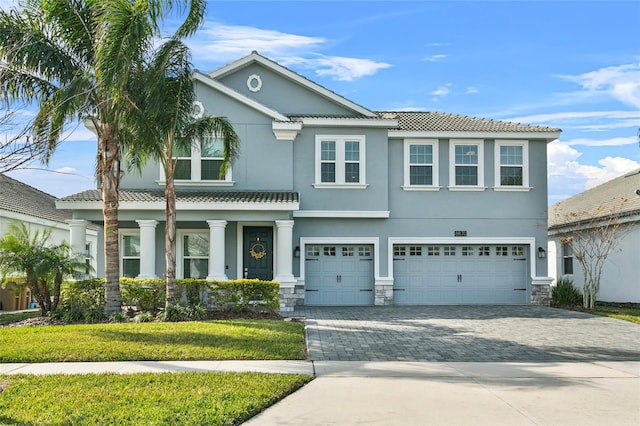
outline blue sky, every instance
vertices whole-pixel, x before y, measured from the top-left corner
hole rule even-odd
[[[640,123],[640,1],[475,2],[399,1],[257,1],[217,1],[209,3],[206,24],[190,41],[195,67],[205,73],[255,50],[355,102],[373,110],[411,110],[438,111],[563,128],[560,139],[548,145],[549,202],[554,203],[640,166],[640,150],[637,133]],[[94,187],[95,139],[85,128],[79,126],[60,146],[47,168],[58,172],[31,169],[12,172],[10,176],[57,196],[64,196]]]

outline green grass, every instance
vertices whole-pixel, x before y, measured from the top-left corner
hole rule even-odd
[[[640,324],[640,308],[633,308],[621,307],[605,305],[596,305],[595,309],[592,312],[593,314],[613,318],[630,322]]]
[[[284,375],[253,373],[191,373],[148,373],[120,375],[113,374],[32,376],[26,375],[0,376],[0,425],[227,425],[236,425],[240,424],[310,381],[311,377],[299,375]]]
[[[249,360],[304,359],[304,333],[302,324],[277,320],[225,320],[217,321],[166,323],[125,323],[3,328],[0,333],[0,362],[45,362],[155,360]]]
[[[31,311],[33,312],[9,313],[4,313],[0,314],[0,325],[4,325],[20,321],[31,318],[35,318],[41,315],[40,311]]]

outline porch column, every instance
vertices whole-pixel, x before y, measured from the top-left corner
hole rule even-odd
[[[207,280],[211,280],[224,281],[228,280],[225,269],[225,230],[228,222],[225,220],[206,220],[210,228],[209,248],[208,271]]]
[[[140,229],[140,273],[137,278],[156,278],[155,264],[156,256],[156,235],[155,231],[158,221],[154,220],[136,220]]]
[[[290,287],[295,285],[296,281],[292,273],[293,251],[293,247],[292,243],[293,237],[292,229],[294,224],[294,220],[276,220],[276,267],[274,281],[280,282],[281,286]]]
[[[89,223],[88,221],[81,219],[73,219],[66,221],[69,225],[70,230],[70,234],[69,238],[72,249],[76,253],[84,255],[86,247],[86,234],[87,226]]]

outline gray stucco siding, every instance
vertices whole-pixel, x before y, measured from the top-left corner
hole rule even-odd
[[[330,100],[270,70],[258,64],[252,64],[218,80],[225,85],[246,96],[282,113],[311,114],[336,114],[341,115],[353,113]],[[253,75],[258,75],[262,82],[261,90],[252,93],[247,86],[247,79]]]

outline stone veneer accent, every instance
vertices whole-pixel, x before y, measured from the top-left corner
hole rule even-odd
[[[296,306],[304,306],[304,285],[296,285],[294,286],[280,287],[279,291],[280,307],[280,312],[293,312]]]
[[[388,284],[375,284],[375,294],[374,305],[378,306],[382,306],[393,305],[393,282]]]
[[[550,306],[551,299],[550,294],[550,286],[553,278],[549,277],[537,277],[532,280],[531,291],[531,298],[530,303],[533,305]]]

